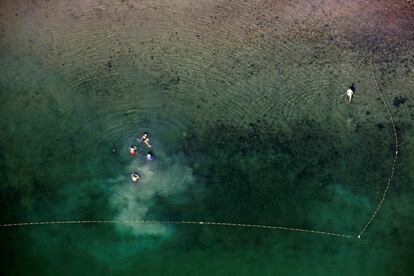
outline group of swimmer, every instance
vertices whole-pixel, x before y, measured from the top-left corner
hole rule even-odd
[[[137,138],[137,139],[140,143],[144,143],[147,147],[149,149],[146,154],[145,157],[148,161],[150,161],[154,160],[154,156],[151,149],[152,148],[148,141],[150,141],[149,136],[147,132],[143,132],[145,133],[140,137],[142,138]],[[129,150],[130,155],[135,156],[136,156],[138,152],[138,148],[136,145],[132,145]],[[133,173],[132,175],[131,173],[131,181],[135,183],[139,181],[140,177],[137,173]]]
[[[150,141],[149,136],[147,132],[144,132],[141,138],[136,139],[141,143],[143,143],[147,146],[148,150],[146,155],[145,156],[148,161],[150,161],[154,160],[154,156],[151,149],[152,148],[149,142]],[[347,92],[346,90],[346,95],[348,99],[348,104],[351,103],[353,95],[356,89],[354,83],[348,88]],[[136,145],[132,145],[129,150],[129,152],[132,156],[136,156],[138,152],[138,148]],[[133,173],[132,175],[131,173],[131,181],[135,183],[139,181],[140,177],[137,173]]]

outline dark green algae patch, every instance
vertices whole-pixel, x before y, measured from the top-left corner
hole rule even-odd
[[[179,205],[174,197],[158,197],[153,211],[154,219],[161,218],[171,220],[224,222],[292,227],[347,234],[353,237],[349,239],[307,233],[262,229],[199,225],[177,226],[173,237],[162,242],[157,250],[164,260],[159,264],[185,272],[198,271],[202,276],[211,273],[223,276],[227,272],[272,275],[272,271],[317,275],[328,272],[344,275],[364,270],[368,275],[395,273],[404,273],[409,267],[409,261],[390,256],[405,256],[410,250],[409,244],[399,242],[408,235],[406,231],[379,218],[370,228],[367,237],[361,241],[355,238],[380,199],[389,171],[389,162],[383,161],[393,153],[388,141],[384,141],[378,133],[359,127],[356,139],[349,145],[336,132],[327,130],[321,123],[304,118],[291,126],[293,135],[287,130],[273,131],[271,126],[258,122],[243,128],[217,122],[199,132],[189,133],[180,145],[195,175],[197,184],[203,188],[192,186],[184,192],[186,200]],[[374,265],[382,260],[394,265],[385,267]],[[159,263],[149,256],[143,256],[146,263]],[[377,251],[376,257],[363,253],[371,250]],[[365,258],[373,258],[368,265],[361,259]],[[154,271],[166,273],[168,269],[159,268]],[[139,270],[145,267],[134,264],[134,268]],[[398,243],[398,249],[393,248]]]
[[[223,122],[213,122],[186,134],[167,150],[169,155],[183,153],[188,166],[192,168],[195,182],[180,194],[167,196],[157,196],[146,219],[208,221],[293,227],[356,235],[368,218],[379,199],[378,191],[382,192],[389,172],[390,140],[382,138],[390,127],[386,123],[384,128],[359,126],[351,135],[355,138],[350,142],[341,134],[322,123],[307,118],[295,121],[287,128],[278,128],[263,122],[256,122],[244,127],[230,125]],[[369,271],[373,274],[404,273],[409,267],[409,260],[404,260],[411,250],[406,229],[380,217],[368,231],[367,240],[346,239],[307,233],[262,229],[193,225],[173,225],[173,235],[165,237],[154,235],[137,236],[119,231],[113,225],[80,225],[25,227],[5,232],[4,237],[11,241],[2,250],[19,259],[3,259],[3,265],[8,260],[12,265],[6,270],[15,272],[62,273],[61,263],[67,264],[66,273],[117,274],[144,273],[153,275],[192,274],[204,275],[232,273],[270,275],[276,271],[318,276],[322,271],[344,275],[358,271]],[[70,207],[61,193],[54,201],[45,197],[45,190],[35,184],[29,194],[39,207],[26,214],[19,212],[21,216],[45,215],[58,218],[65,214],[81,219],[96,218],[112,218],[115,212],[108,204],[110,193],[101,189],[98,182],[88,181],[71,190],[64,189],[73,200]],[[366,266],[356,261],[372,250],[380,250]],[[120,157],[108,155],[100,164],[102,170],[110,168],[109,161]],[[398,265],[387,267],[375,265],[381,260]],[[125,163],[121,157],[118,166]]]
[[[186,191],[188,200],[184,205],[169,204],[170,198],[159,198],[155,208],[159,210],[166,210],[166,218],[176,220],[196,220],[282,226],[349,234],[356,233],[374,208],[384,187],[389,170],[389,162],[378,162],[390,156],[391,150],[386,143],[377,135],[367,135],[368,130],[361,128],[357,130],[361,133],[350,143],[334,131],[324,128],[323,124],[307,119],[302,119],[293,124],[289,130],[274,131],[270,125],[262,122],[254,123],[245,128],[228,125],[222,122],[216,122],[202,132],[195,132],[186,136],[181,149],[184,153],[197,180],[197,185],[203,187],[203,197],[193,196],[193,189]],[[328,212],[318,217],[318,212]]]

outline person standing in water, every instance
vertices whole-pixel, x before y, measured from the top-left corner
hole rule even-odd
[[[150,140],[147,132],[144,132],[144,133],[141,138],[140,141],[145,143],[150,149],[151,147],[151,145],[149,143]]]
[[[353,95],[353,94],[355,91],[355,87],[354,83],[353,83],[346,92],[346,94],[348,98],[348,104],[351,103]]]

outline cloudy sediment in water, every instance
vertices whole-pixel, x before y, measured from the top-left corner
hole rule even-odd
[[[158,155],[157,162],[147,161],[143,164],[136,161],[132,162],[127,168],[127,171],[133,173],[139,173],[140,177],[140,181],[136,185],[131,185],[131,181],[129,177],[119,179],[119,184],[116,189],[112,189],[111,194],[110,203],[119,211],[114,220],[148,220],[147,214],[156,204],[155,197],[174,197],[177,204],[181,204],[186,201],[185,197],[180,198],[179,195],[188,188],[188,185],[194,185],[194,179],[191,168],[187,167],[184,162],[182,156],[174,156],[173,158],[165,156],[161,159]],[[161,236],[166,235],[171,231],[172,225],[152,224],[147,225],[127,224],[116,225],[122,230],[126,230],[138,235],[143,235],[148,234]],[[161,166],[157,164],[159,157],[159,162],[163,163]]]
[[[414,4],[410,1],[175,1],[80,1],[5,1],[0,2],[0,156],[0,189],[1,223],[64,220],[129,220],[208,221],[282,226],[339,233],[356,237],[381,201],[390,173],[395,148],[392,127],[375,84],[375,74],[395,121],[401,145],[395,175],[382,208],[361,239],[344,239],[307,233],[201,225],[138,225],[128,224],[46,225],[16,228],[2,228],[2,249],[1,269],[8,274],[156,274],[337,275],[408,275],[413,268],[412,254],[413,168]],[[156,159],[149,163],[144,158],[147,149],[140,143],[137,158],[129,156],[128,149],[144,131],[149,131]],[[345,103],[345,91],[353,82],[357,88],[350,106]],[[142,176],[138,184],[131,184],[130,175],[133,171]]]

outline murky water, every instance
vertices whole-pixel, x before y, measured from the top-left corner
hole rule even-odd
[[[2,270],[8,274],[77,274],[220,275],[409,275],[413,267],[413,165],[414,11],[411,1],[401,1],[391,4],[385,1],[277,1],[228,2],[158,1],[89,1],[51,2],[4,1],[1,5],[0,82],[0,183],[1,224],[38,221],[115,220],[199,221],[278,226],[337,233],[352,236],[348,238],[284,230],[197,224],[54,224],[2,228]],[[382,208],[360,240],[356,238],[380,202],[390,174],[395,148],[392,127],[375,84],[371,63],[396,123],[401,147],[394,178]],[[148,163],[144,157],[147,149],[139,143],[138,158],[130,157],[128,149],[145,130],[150,133],[155,159]],[[344,92],[354,82],[357,88],[352,105],[345,104]],[[134,171],[142,175],[139,184],[132,185],[129,177]]]

